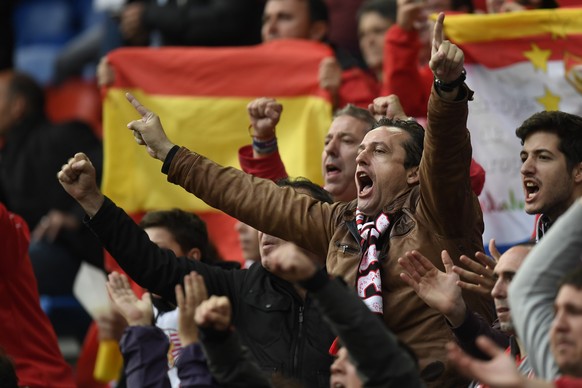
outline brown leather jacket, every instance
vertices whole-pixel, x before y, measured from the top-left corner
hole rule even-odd
[[[396,335],[413,349],[418,357],[423,378],[431,386],[461,386],[463,381],[446,360],[445,344],[454,338],[443,317],[424,303],[398,276],[403,271],[396,260],[407,251],[417,249],[444,271],[440,256],[442,249],[448,250],[456,265],[462,265],[458,259],[462,253],[474,258],[475,251],[483,250],[482,240],[483,224],[480,206],[470,186],[469,171],[472,150],[466,123],[468,104],[472,92],[466,87],[463,99],[453,102],[445,101],[433,90],[429,104],[428,128],[425,134],[424,151],[420,166],[420,184],[413,187],[385,207],[393,223],[388,244],[384,244],[384,253],[382,279],[385,323]],[[356,202],[331,204],[321,203],[307,195],[297,193],[291,188],[280,188],[270,181],[251,176],[233,168],[223,168],[200,155],[182,148],[164,165],[169,166],[168,181],[180,185],[209,204],[264,232],[294,243],[318,255],[330,274],[342,276],[348,283],[354,284],[356,272],[361,256],[355,225]],[[491,299],[467,292],[464,297],[470,307],[492,321],[494,314]]]

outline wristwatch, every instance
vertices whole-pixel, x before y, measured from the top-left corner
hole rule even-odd
[[[463,69],[461,75],[455,80],[451,82],[447,83],[446,83],[439,79],[435,76],[434,81],[435,87],[445,92],[451,92],[457,87],[463,84],[463,83],[466,79],[466,73],[465,69]]]

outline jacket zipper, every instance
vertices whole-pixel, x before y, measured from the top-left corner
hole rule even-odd
[[[299,374],[299,360],[300,346],[302,342],[303,318],[304,320],[304,305],[300,305],[299,307],[298,324],[299,322],[297,339],[294,353],[293,366],[293,375],[298,376]]]

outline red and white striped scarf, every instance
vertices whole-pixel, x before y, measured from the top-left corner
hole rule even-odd
[[[382,212],[373,219],[367,217],[357,209],[356,212],[356,225],[361,238],[360,244],[362,248],[363,252],[356,277],[356,287],[358,295],[373,313],[383,314],[383,307],[381,277],[381,264],[379,260],[379,251],[380,247],[378,243],[379,239],[388,229],[390,225],[390,221],[388,215]]]

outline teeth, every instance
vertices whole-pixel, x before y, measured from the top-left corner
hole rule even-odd
[[[526,185],[526,187],[534,187],[535,185],[535,184],[531,182],[527,182]]]
[[[364,172],[359,172],[358,174],[358,178],[367,177],[368,175]]]

